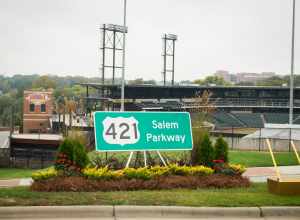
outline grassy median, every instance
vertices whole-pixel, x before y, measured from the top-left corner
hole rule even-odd
[[[268,193],[266,184],[254,184],[248,188],[220,189],[179,190],[143,191],[100,192],[35,192],[29,191],[29,188],[23,187],[0,189],[0,206],[24,206],[47,205],[145,205],[190,206],[223,206],[227,207],[246,206],[300,206],[300,196],[279,196]]]
[[[264,167],[273,166],[272,160],[269,152],[248,151],[230,151],[229,153],[229,157],[230,163],[246,165],[244,166],[248,167]],[[279,166],[298,165],[297,160],[297,159],[294,153],[290,152],[276,152],[274,154],[276,161]]]
[[[32,169],[28,169],[10,168],[0,168],[0,180],[3,179],[7,179],[24,178],[31,177],[31,175],[34,170]]]

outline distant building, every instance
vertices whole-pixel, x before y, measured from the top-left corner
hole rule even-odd
[[[215,76],[223,78],[225,81],[230,82],[231,80],[231,75],[228,71],[224,70],[220,70],[216,71],[215,75],[214,73]]]
[[[50,127],[50,123],[49,119],[52,117],[53,105],[52,90],[50,91],[24,91],[23,114],[23,132],[26,133],[46,133],[47,131]]]
[[[220,77],[222,77],[225,81],[233,83],[236,83],[236,75],[234,74],[232,74],[225,70],[219,70],[213,75]]]
[[[225,81],[233,83],[250,82],[256,83],[257,82],[265,79],[270,78],[277,75],[273,72],[269,72],[255,73],[251,73],[243,72],[235,74],[229,73],[228,71],[224,70],[219,70],[213,75],[220,77],[222,77]]]
[[[269,78],[270,78],[276,75],[274,72],[264,72],[262,73],[237,73],[236,76],[236,81],[237,83],[244,82],[251,82],[255,83],[262,80]]]

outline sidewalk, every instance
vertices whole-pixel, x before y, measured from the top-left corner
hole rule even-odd
[[[242,176],[249,177],[252,182],[266,182],[267,180],[267,178],[276,176],[275,168],[273,167],[254,167],[250,168],[247,168],[247,171]],[[299,177],[300,179],[300,165],[296,166],[282,166],[278,167],[281,175],[283,177]]]
[[[20,179],[10,179],[0,180],[0,188],[14,187],[21,186],[29,186],[31,185],[33,180],[30,178],[24,178]]]

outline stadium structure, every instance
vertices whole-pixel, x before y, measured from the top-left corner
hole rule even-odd
[[[287,124],[289,120],[289,87],[269,87],[247,86],[180,86],[146,85],[125,85],[125,111],[187,111],[192,112],[192,108],[199,107],[195,101],[195,97],[202,94],[205,90],[211,92],[210,102],[214,103],[216,110],[211,115],[211,121],[217,128],[263,128],[265,123],[270,123]],[[83,83],[79,85],[86,87],[86,111],[90,112],[98,110],[107,110],[118,111],[120,107],[121,86],[117,85],[106,85],[94,83]],[[294,124],[300,124],[300,88],[295,88],[294,105]],[[91,88],[98,91],[92,95],[90,93]]]

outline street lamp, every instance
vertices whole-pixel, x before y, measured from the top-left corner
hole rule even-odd
[[[121,91],[121,111],[124,111],[124,100],[125,94],[124,96],[125,90],[125,48],[126,38],[125,40],[126,34],[126,14],[127,0],[123,0],[124,2],[123,11],[124,9],[123,16],[124,16],[123,19],[123,48],[122,65],[122,74]]]
[[[293,0],[293,7],[292,30],[292,39],[291,56],[291,66],[290,83],[290,98],[289,115],[289,124],[292,125],[293,123],[293,112],[294,102],[293,104],[294,98],[294,93],[293,89],[294,85],[294,55],[295,37],[295,10],[296,2],[297,1]]]

